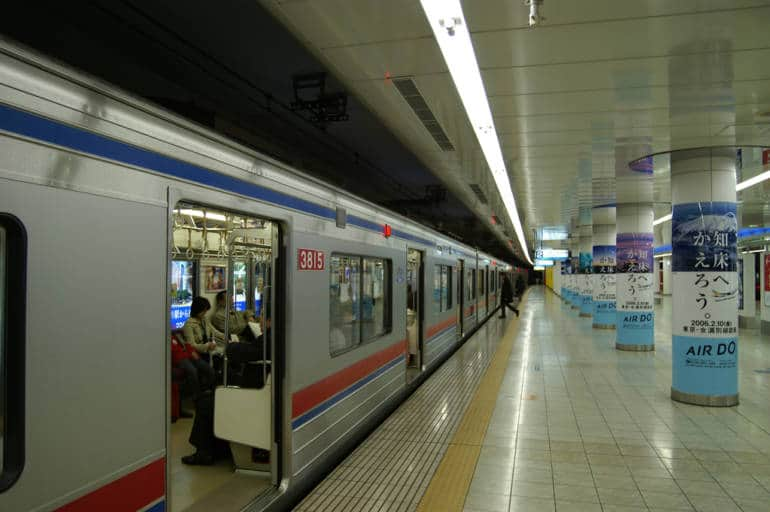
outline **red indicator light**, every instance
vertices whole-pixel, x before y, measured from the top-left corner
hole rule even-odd
[[[387,224],[386,223],[383,227],[383,233],[386,238],[391,236],[392,232],[391,226]]]
[[[386,71],[384,77],[384,78],[386,82],[390,82],[391,80],[391,75],[389,71]]]

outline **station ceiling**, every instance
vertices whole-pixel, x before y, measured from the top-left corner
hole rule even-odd
[[[8,37],[178,113],[191,120],[226,135],[337,187],[348,191],[407,216],[512,263],[511,238],[504,225],[492,223],[491,210],[479,201],[479,196],[469,186],[457,191],[417,156],[400,135],[387,128],[378,114],[372,111],[366,97],[355,94],[344,83],[259,3],[236,0],[203,1],[199,0],[86,0],[48,3],[42,16],[38,4],[17,2],[7,6],[0,17],[0,37]],[[346,95],[345,121],[315,122],[311,111],[293,108],[295,77],[325,72],[324,93]],[[311,99],[320,92],[311,88],[301,92]]]
[[[770,0],[545,0],[541,9],[546,20],[540,27],[528,28],[528,8],[520,0],[463,0],[463,7],[513,188],[528,236],[535,228],[568,228],[579,207],[611,203],[615,196],[615,169],[644,154],[629,154],[622,146],[641,144],[649,153],[712,145],[770,145]],[[497,193],[442,56],[418,0],[258,0],[354,93],[405,145],[475,211],[504,216]],[[453,151],[443,150],[395,86],[399,78],[411,78],[453,146]],[[739,195],[745,225],[767,223],[768,187],[759,185]],[[655,158],[655,218],[670,212],[670,184],[667,158]],[[762,171],[761,150],[749,148],[743,151],[743,179]],[[482,209],[467,192],[470,184],[478,184],[490,202]]]

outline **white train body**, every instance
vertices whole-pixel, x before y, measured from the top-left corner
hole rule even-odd
[[[510,266],[396,214],[328,186],[97,80],[82,75],[5,41],[0,46],[0,211],[26,232],[23,262],[7,259],[5,273],[27,272],[23,291],[6,286],[4,304],[24,305],[24,315],[1,320],[24,336],[4,339],[1,357],[23,362],[22,371],[6,372],[5,449],[0,510],[79,510],[98,497],[123,504],[110,510],[164,510],[167,504],[170,381],[169,314],[169,271],[172,255],[172,211],[180,200],[273,221],[280,227],[275,301],[277,344],[273,357],[273,487],[253,499],[250,510],[280,508],[303,492],[397,404],[496,307],[499,272]],[[336,356],[329,354],[329,261],[334,253],[369,256],[391,261],[391,332]],[[423,266],[421,375],[410,383],[406,377],[406,270],[408,248],[421,251]],[[437,312],[430,295],[439,264],[451,268],[452,306]],[[324,253],[323,270],[299,270],[297,256],[302,248]],[[337,227],[337,209],[345,209],[346,226]],[[12,244],[13,226],[6,228],[6,244]],[[21,455],[9,445],[22,442]],[[384,225],[392,228],[391,237],[383,236]],[[475,297],[466,283],[475,284]]]

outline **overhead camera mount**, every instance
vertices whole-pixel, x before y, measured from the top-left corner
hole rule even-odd
[[[316,72],[293,76],[294,101],[290,104],[293,111],[302,111],[310,113],[310,121],[322,128],[331,122],[349,121],[349,116],[346,111],[348,98],[345,92],[326,93],[325,88],[326,72]]]

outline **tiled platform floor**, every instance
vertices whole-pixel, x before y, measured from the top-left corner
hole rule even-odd
[[[641,511],[645,510],[770,511],[770,374],[755,372],[770,367],[770,340],[760,340],[757,331],[745,330],[740,333],[740,405],[732,408],[705,408],[670,401],[671,367],[671,299],[666,297],[656,310],[656,353],[628,353],[614,350],[614,331],[592,330],[590,319],[580,318],[552,292],[541,289],[530,294],[497,403],[465,503],[465,510],[506,511]]]
[[[675,403],[669,397],[671,380],[670,297],[656,308],[656,353],[619,352],[614,349],[614,331],[592,330],[590,319],[580,317],[552,293],[539,286],[529,293],[505,374],[464,505],[467,511],[643,511],[647,510],[750,511],[770,512],[770,373],[761,373],[770,367],[770,339],[760,339],[757,330],[740,331],[740,406],[730,408],[706,408]],[[489,336],[500,332],[502,322],[490,322],[475,342],[471,340],[300,505],[302,510],[415,510],[468,400],[440,398],[436,389],[472,389],[496,345]],[[400,413],[405,410],[413,421],[396,425]],[[398,469],[394,462],[403,458],[407,464]],[[385,445],[389,458],[377,449]]]

